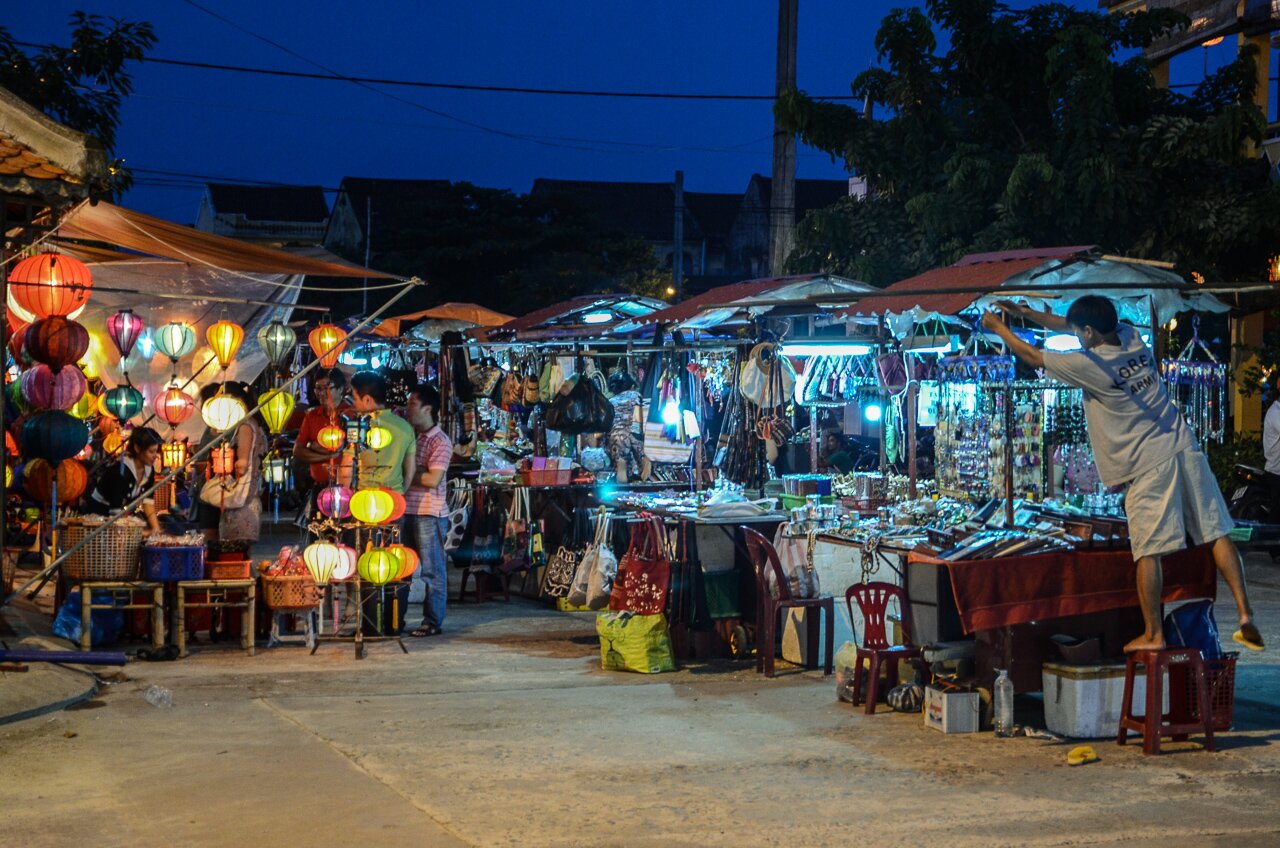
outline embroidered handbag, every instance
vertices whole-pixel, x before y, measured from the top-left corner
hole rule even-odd
[[[620,562],[609,605],[613,611],[628,611],[642,615],[656,615],[664,612],[670,581],[670,561],[666,551],[665,529],[660,519],[647,513],[641,513],[642,522],[634,527],[630,546]]]
[[[544,596],[554,598],[564,598],[568,596],[573,582],[578,559],[570,548],[562,545],[549,559],[544,574],[541,591]]]

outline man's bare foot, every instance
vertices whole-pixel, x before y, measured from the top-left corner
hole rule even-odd
[[[1155,639],[1149,638],[1144,634],[1126,644],[1123,650],[1125,654],[1148,650],[1163,650],[1166,646],[1165,641],[1161,638]]]
[[[1233,640],[1251,650],[1258,651],[1264,650],[1265,646],[1260,633],[1252,621],[1241,623],[1240,629],[1233,634]]]

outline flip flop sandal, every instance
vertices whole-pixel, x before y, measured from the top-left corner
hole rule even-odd
[[[1080,746],[1071,750],[1067,757],[1067,762],[1069,766],[1075,766],[1086,765],[1101,760],[1091,746]]]
[[[1234,632],[1232,637],[1234,641],[1240,644],[1250,650],[1260,652],[1266,649],[1260,634],[1255,625],[1249,624]]]

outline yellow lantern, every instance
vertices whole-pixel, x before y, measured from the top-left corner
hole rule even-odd
[[[390,582],[397,577],[402,567],[400,559],[392,552],[385,548],[372,548],[358,558],[358,573],[361,579],[379,586]]]
[[[334,571],[343,563],[344,557],[339,547],[331,542],[322,541],[310,544],[304,549],[303,559],[306,566],[316,584],[322,586],[327,585],[333,577]]]
[[[4,483],[5,489],[11,488],[13,481],[13,470],[11,466],[6,463],[5,466]]]
[[[261,414],[272,434],[280,434],[288,423],[295,405],[295,399],[292,394],[282,389],[278,389],[261,394],[257,400],[261,408]]]
[[[321,367],[331,370],[337,363],[339,357],[345,346],[346,333],[337,326],[327,322],[321,324],[308,335],[308,341],[317,358],[321,360]]]
[[[87,356],[76,363],[84,374],[87,380],[91,382],[99,379],[100,375],[96,362],[90,357]]]
[[[243,341],[244,331],[240,326],[230,321],[223,319],[210,326],[206,332],[206,339],[223,370],[228,367]]]
[[[345,433],[343,429],[334,425],[329,425],[320,429],[317,434],[316,440],[322,447],[331,452],[335,452],[341,449],[345,440]]]
[[[213,367],[218,360],[216,355],[212,349],[206,345],[196,350],[190,360],[190,378],[194,380],[207,383],[214,378]]]
[[[390,520],[395,508],[394,500],[389,492],[382,489],[371,488],[357,490],[352,497],[349,504],[352,515],[358,520],[368,525],[378,525]]]
[[[98,409],[99,397],[87,391],[80,397],[82,398],[68,410],[69,414],[81,420],[85,420],[94,415],[99,414]]]
[[[94,404],[95,412],[93,413],[99,416],[114,417],[106,408],[104,403],[105,399],[105,394],[97,396],[96,401]],[[87,392],[85,396],[89,396]]]
[[[161,460],[163,469],[168,470],[182,467],[186,464],[188,447],[186,441],[174,441],[162,444],[161,449]]]
[[[374,426],[367,431],[366,438],[366,443],[368,447],[376,451],[388,446],[391,442],[392,438],[392,433],[389,429],[379,426]]]
[[[102,445],[104,452],[110,456],[118,455],[123,449],[125,442],[119,432],[114,432],[107,435],[104,439]]]
[[[201,413],[204,421],[208,426],[219,432],[224,432],[236,426],[247,414],[247,408],[241,400],[233,396],[225,394],[218,394],[203,405]]]

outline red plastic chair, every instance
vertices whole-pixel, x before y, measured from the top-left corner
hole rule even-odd
[[[874,714],[878,698],[881,664],[887,663],[886,672],[889,689],[898,683],[898,661],[904,659],[920,659],[923,651],[912,643],[912,622],[910,608],[904,589],[894,584],[881,582],[855,583],[846,590],[845,598],[852,625],[853,619],[853,604],[856,600],[864,622],[862,645],[858,646],[853,685],[854,706],[860,704],[864,659],[871,660],[868,673],[865,714]],[[904,644],[896,646],[890,645],[886,631],[886,613],[889,600],[898,599]]]
[[[780,611],[792,608],[817,609],[819,616],[809,616],[807,622],[808,668],[816,667],[817,643],[822,614],[826,616],[824,676],[832,674],[834,647],[834,601],[833,597],[803,598],[793,597],[775,548],[765,536],[747,526],[740,526],[755,571],[757,592],[756,613],[757,672],[763,672],[766,677],[775,677],[775,641]],[[773,574],[779,597],[775,598],[770,594],[766,576],[771,570]]]

